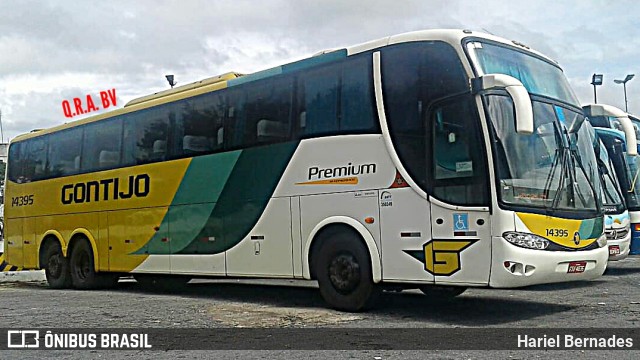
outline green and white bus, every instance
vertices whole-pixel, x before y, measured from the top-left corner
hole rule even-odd
[[[243,76],[231,73],[131,101],[122,109],[18,137],[10,144],[7,194],[5,254],[8,262],[25,268],[44,268],[51,287],[91,288],[110,285],[122,274],[132,274],[141,282],[169,281],[169,276],[185,281],[193,277],[245,277],[315,279],[325,300],[334,308],[356,312],[369,306],[382,287],[417,288],[430,295],[457,295],[467,287],[513,287],[596,278],[604,272],[608,255],[603,228],[602,200],[593,136],[583,125],[582,110],[557,63],[519,43],[476,32],[459,30],[428,30],[397,35],[321,54],[298,62]]]

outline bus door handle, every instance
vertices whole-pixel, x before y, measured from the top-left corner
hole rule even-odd
[[[25,246],[26,244],[30,244],[30,241],[26,240],[24,242]]]

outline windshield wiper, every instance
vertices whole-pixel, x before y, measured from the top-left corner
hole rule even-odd
[[[543,190],[543,195],[546,200],[550,199],[549,198],[549,194],[551,186],[553,182],[554,176],[557,168],[560,161],[560,150],[556,149],[553,162],[551,166],[550,170],[547,176]],[[554,196],[554,200],[553,198],[552,203],[555,201],[555,194]]]
[[[568,149],[563,147],[561,150],[561,159],[560,161],[561,165],[561,169],[559,181],[559,184],[552,202],[552,208],[555,209],[557,208],[561,197],[561,195],[565,186],[565,180],[568,174],[570,176],[570,164],[569,166],[570,159],[567,155]],[[573,202],[573,198],[570,193],[568,195],[569,199],[568,200],[569,202]]]
[[[593,184],[588,180],[590,179],[581,161],[579,161],[577,152],[574,148],[569,152],[572,156],[574,162],[578,164],[578,167],[581,171],[591,191],[594,196],[594,201],[596,205],[596,208],[599,212],[600,208],[599,203],[596,199],[597,199],[596,192]],[[577,182],[577,178],[574,173],[574,185],[577,189],[577,192],[584,207],[587,207],[587,202],[582,193]],[[574,169],[575,172],[575,166]]]

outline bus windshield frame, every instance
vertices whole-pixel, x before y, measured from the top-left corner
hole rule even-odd
[[[505,91],[492,91],[484,93],[482,97],[489,126],[497,185],[498,200],[502,208],[517,211],[523,211],[574,218],[597,216],[602,214],[602,201],[601,184],[594,150],[595,132],[590,125],[584,123],[584,116],[577,100],[560,68],[545,58],[514,47],[476,39],[467,39],[465,48],[477,75],[496,73],[505,74],[519,79],[531,95],[534,114],[534,133],[530,135],[516,134],[512,101]],[[531,158],[531,149],[540,150],[537,158]]]

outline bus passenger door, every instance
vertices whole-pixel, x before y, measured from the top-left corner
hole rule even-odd
[[[461,96],[432,106],[428,114],[428,124],[431,152],[428,160],[429,190],[431,211],[432,241],[425,245],[425,266],[435,277],[436,284],[452,284],[459,283],[487,285],[491,266],[491,230],[489,206],[490,198],[486,151],[475,104],[471,96]]]

